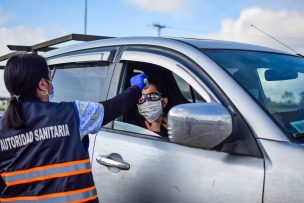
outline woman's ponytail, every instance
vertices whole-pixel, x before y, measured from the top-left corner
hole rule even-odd
[[[3,122],[5,126],[6,127],[12,129],[19,129],[23,127],[24,126],[21,114],[21,105],[19,97],[21,96],[12,95],[11,99],[3,117]]]

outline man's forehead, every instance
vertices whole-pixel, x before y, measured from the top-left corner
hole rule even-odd
[[[142,92],[142,94],[146,94],[156,92],[158,91],[156,86],[152,84],[151,83],[147,89],[143,89]]]

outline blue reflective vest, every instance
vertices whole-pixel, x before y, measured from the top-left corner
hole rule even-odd
[[[89,157],[87,151],[81,141],[79,131],[79,124],[77,108],[73,102],[63,103],[39,102],[24,102],[22,105],[22,117],[25,123],[25,128],[19,130],[11,129],[6,129],[3,125],[1,120],[0,125],[0,174],[5,183],[6,188],[2,191],[0,202],[16,202],[20,203],[39,202],[92,202],[98,202],[96,190],[93,179]]]

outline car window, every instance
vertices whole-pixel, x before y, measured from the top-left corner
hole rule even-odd
[[[109,68],[108,64],[76,64],[56,66],[54,71],[53,82],[55,93],[52,101],[58,102],[63,101],[71,101],[78,100],[93,101],[98,102],[104,100],[105,95],[103,91],[105,82],[106,80]]]
[[[303,57],[274,53],[233,50],[203,50],[207,55],[217,63],[233,77],[255,100],[277,123],[286,133],[286,135],[292,138],[304,137],[304,85],[304,61]]]
[[[121,82],[122,87],[119,89],[126,89],[130,85],[129,82],[130,77],[143,72],[148,76],[148,80],[150,85],[156,85],[158,93],[161,95],[162,113],[160,117],[155,121],[148,125],[154,125],[157,121],[159,126],[159,131],[154,131],[153,128],[149,129],[147,125],[148,118],[143,116],[140,112],[141,104],[145,103],[150,100],[141,99],[146,102],[143,103],[140,102],[132,108],[129,112],[125,114],[121,117],[113,124],[113,128],[120,131],[124,131],[156,137],[167,137],[166,121],[167,115],[170,109],[178,104],[198,102],[202,102],[206,101],[182,78],[175,73],[163,67],[157,65],[146,63],[126,63],[125,70],[126,77],[120,77],[126,80]],[[158,99],[154,100],[158,102]],[[162,123],[160,126],[160,122]]]

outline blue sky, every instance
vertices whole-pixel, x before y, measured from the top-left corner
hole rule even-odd
[[[303,27],[304,19],[302,12],[304,9],[304,0],[299,0],[183,0],[88,0],[88,34],[111,36],[156,36],[157,32],[152,23],[159,23],[169,26],[162,31],[162,36],[189,37],[212,38],[248,42],[277,47],[254,29],[250,28],[250,24],[252,23],[290,44],[302,51],[304,46],[298,41],[303,41],[304,28],[294,28],[296,27]],[[0,0],[0,54],[6,52],[5,45],[9,43],[31,44],[63,35],[71,33],[84,33],[84,0]],[[282,31],[282,26],[287,28]],[[287,21],[283,25],[280,23]],[[299,22],[297,25],[293,22]]]
[[[270,8],[277,10],[296,10],[300,3],[291,3],[287,1],[253,0],[215,0],[211,1],[195,0],[185,1],[185,7],[177,11],[164,11],[143,9],[134,5],[122,0],[88,0],[88,34],[95,34],[117,36],[150,35],[156,35],[156,30],[150,25],[154,22],[158,22],[172,27],[163,31],[163,35],[186,36],[195,36],[204,33],[214,32],[220,29],[220,24],[222,19],[227,18],[237,19],[242,9],[253,7]],[[58,31],[51,29],[58,29],[62,32],[66,32],[83,33],[84,11],[84,0],[21,0],[1,0],[0,6],[6,11],[13,14],[7,26],[10,27],[21,25],[36,27],[44,27],[51,32],[49,35],[56,35]]]
[[[152,23],[159,23],[169,26],[162,31],[162,36],[185,37],[206,38],[236,41],[267,46],[288,51],[283,46],[250,27],[251,23],[287,44],[304,55],[304,0],[88,0],[88,34],[110,36],[157,36],[156,29],[152,27]],[[30,45],[71,33],[84,33],[84,0],[0,0],[0,55],[8,53],[7,44]],[[4,85],[0,83],[0,93],[5,90]],[[0,72],[0,78],[4,74]]]
[[[235,6],[235,7],[224,11],[220,11],[221,8],[220,3],[226,3],[224,7],[228,7],[226,1],[219,1],[213,5],[202,6],[203,1],[190,2],[185,8],[180,11],[176,12],[151,11],[139,8],[126,2],[117,0],[88,0],[88,34],[93,34],[117,36],[150,35],[156,35],[155,29],[151,26],[153,22],[158,22],[173,27],[163,31],[163,35],[168,35],[192,36],[203,33],[217,30],[220,26],[220,20],[225,17],[236,17],[241,6]],[[1,0],[0,4],[3,9],[15,14],[9,23],[7,27],[14,27],[19,25],[23,25],[35,27],[44,27],[51,33],[48,35],[56,35],[58,31],[70,33],[70,32],[79,33],[83,33],[84,11],[84,0],[50,0],[52,1],[30,0],[26,1],[22,0]],[[57,31],[52,31],[52,29],[57,29]]]

